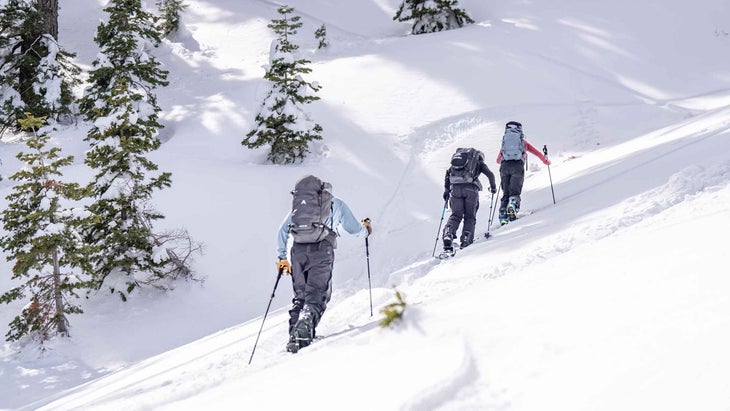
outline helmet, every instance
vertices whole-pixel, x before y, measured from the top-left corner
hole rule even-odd
[[[520,130],[522,129],[522,124],[516,121],[509,121],[508,123],[507,121],[505,128],[514,128]]]

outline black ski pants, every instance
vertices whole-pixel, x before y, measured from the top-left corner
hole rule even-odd
[[[294,243],[291,250],[292,280],[294,294],[293,305],[290,311],[289,330],[290,334],[298,320],[300,313],[304,308],[312,314],[313,326],[316,327],[324,312],[331,297],[332,287],[332,274],[334,259],[334,250],[332,244],[326,240],[316,243],[306,244]]]
[[[500,167],[501,188],[503,192],[499,212],[500,218],[505,218],[507,214],[507,207],[510,202],[513,202],[519,210],[521,199],[521,193],[524,181],[524,162],[520,160],[507,160],[501,162]]]
[[[456,184],[451,186],[450,197],[450,205],[451,213],[443,232],[444,237],[448,234],[452,239],[456,237],[457,230],[463,219],[464,223],[460,240],[460,244],[463,246],[469,245],[473,242],[476,223],[476,216],[479,205],[479,194],[478,187],[473,184]]]

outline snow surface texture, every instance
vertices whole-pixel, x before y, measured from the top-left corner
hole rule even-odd
[[[0,408],[70,410],[229,409],[302,407],[330,410],[550,410],[730,410],[730,292],[730,278],[722,261],[730,222],[730,6],[725,0],[573,1],[463,0],[459,3],[477,23],[459,30],[407,37],[409,24],[392,22],[397,0],[293,0],[288,3],[302,16],[301,50],[313,63],[309,80],[320,82],[322,99],[308,106],[324,137],[304,164],[288,167],[265,165],[266,150],[246,151],[239,143],[253,124],[273,33],[265,26],[276,14],[277,4],[269,1],[189,0],[181,33],[155,51],[170,73],[171,86],[159,92],[164,145],[152,158],[173,175],[173,185],[153,198],[166,217],[161,226],[187,228],[207,249],[196,265],[206,285],[182,284],[170,294],[140,293],[127,303],[99,296],[83,302],[87,314],[70,317],[72,340],[52,343],[44,356],[5,344],[0,353]],[[368,276],[363,242],[343,234],[336,255],[333,298],[317,332],[326,337],[294,356],[285,352],[290,280],[282,278],[251,364],[247,365],[275,281],[276,231],[289,208],[292,184],[308,172],[329,181],[359,218],[371,217],[375,230],[369,241],[374,317],[369,316]],[[442,263],[430,257],[442,211],[443,172],[454,149],[471,145],[484,151],[493,172],[504,122],[520,120],[532,145],[550,148],[551,172],[557,204],[553,205],[547,167],[531,156],[523,193],[523,207],[535,212],[502,228]],[[91,40],[103,6],[72,2],[61,9],[61,41],[86,68],[98,53]],[[87,182],[92,177],[83,164],[85,124],[56,133],[52,142],[77,158],[63,178]],[[403,321],[391,330],[378,328],[379,308],[395,300],[393,286],[403,293],[407,305]],[[1,175],[11,175],[19,166],[13,155],[24,146],[0,143]],[[491,195],[482,192],[477,228],[486,232]],[[330,48],[316,51],[315,29],[326,24]],[[0,308],[0,326],[5,327],[19,307],[10,305]],[[2,207],[11,181],[0,181]],[[10,288],[9,275],[1,275],[0,288]],[[2,261],[0,273],[8,273],[12,263]]]

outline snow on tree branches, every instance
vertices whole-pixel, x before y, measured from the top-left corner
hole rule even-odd
[[[60,168],[73,163],[73,157],[59,157],[60,148],[44,149],[51,136],[42,132],[38,134],[35,130],[41,129],[43,119],[28,115],[25,119],[19,119],[22,129],[35,134],[26,143],[31,152],[16,155],[26,166],[9,178],[17,182],[12,193],[7,197],[9,205],[2,213],[2,222],[8,235],[0,239],[0,247],[8,253],[7,261],[15,261],[12,271],[12,279],[23,282],[0,296],[0,302],[9,303],[18,300],[30,300],[10,324],[10,330],[6,335],[7,340],[12,341],[29,339],[41,343],[56,335],[69,337],[69,326],[68,315],[81,313],[80,307],[71,302],[72,298],[78,298],[77,290],[87,288],[90,268],[88,257],[90,249],[84,242],[79,229],[91,215],[81,207],[71,208],[72,204],[86,195],[77,183],[64,183],[58,178],[62,175]]]
[[[182,0],[157,0],[156,3],[161,14],[159,21],[159,26],[162,36],[170,36],[176,33],[180,26],[180,22],[181,14],[187,6]]]
[[[411,34],[418,34],[429,33],[453,29],[462,27],[467,23],[475,23],[464,10],[457,7],[458,0],[404,0],[393,19],[402,22],[413,20],[413,24],[411,30]]]
[[[19,129],[16,120],[22,118],[22,113],[26,111],[63,122],[69,122],[72,111],[73,97],[71,90],[78,82],[79,69],[71,61],[74,55],[63,50],[58,45],[53,28],[57,26],[57,22],[48,21],[58,17],[52,10],[41,10],[41,2],[28,0],[10,0],[0,7],[0,132],[8,128]]]
[[[95,124],[89,132],[86,140],[91,142],[91,148],[87,153],[86,164],[97,171],[92,187],[95,200],[89,209],[94,215],[94,223],[87,227],[87,240],[95,246],[94,263],[94,286],[98,288],[106,287],[110,292],[119,294],[123,299],[138,286],[149,286],[168,290],[171,281],[177,278],[192,278],[193,273],[185,263],[190,261],[179,258],[153,230],[152,222],[164,216],[152,208],[150,202],[153,192],[171,186],[171,173],[158,171],[158,166],[145,156],[160,147],[158,114],[161,110],[152,91],[158,86],[167,86],[167,73],[147,50],[160,42],[160,32],[155,29],[153,16],[143,10],[140,0],[113,0],[105,10],[110,18],[98,27],[95,39],[100,46],[101,54],[90,73],[91,87],[81,103],[82,112]]]
[[[276,164],[287,164],[303,159],[309,151],[309,141],[321,140],[322,127],[311,120],[309,114],[303,110],[303,105],[319,99],[319,97],[306,94],[308,90],[317,91],[321,88],[318,83],[304,81],[302,74],[310,73],[311,69],[306,66],[311,61],[296,57],[297,44],[292,43],[292,38],[302,25],[299,16],[288,16],[295,10],[290,7],[282,7],[277,10],[283,18],[274,20],[268,25],[278,36],[271,45],[270,63],[266,68],[265,79],[269,81],[269,89],[256,117],[256,127],[248,133],[241,143],[248,148],[271,147],[267,159]]]

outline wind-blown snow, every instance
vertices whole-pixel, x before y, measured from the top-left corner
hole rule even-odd
[[[170,73],[170,87],[158,89],[163,146],[150,157],[172,175],[173,186],[156,194],[152,202],[166,216],[159,228],[185,228],[207,247],[196,266],[206,285],[182,284],[166,295],[143,290],[126,303],[101,295],[84,302],[85,314],[70,317],[72,339],[52,342],[43,356],[5,343],[0,352],[0,408],[71,410],[221,409],[306,407],[327,410],[552,410],[727,410],[730,406],[730,332],[730,280],[722,260],[727,248],[723,240],[730,227],[730,71],[730,7],[725,0],[615,2],[558,0],[549,2],[461,0],[459,4],[477,22],[462,29],[419,36],[405,36],[410,24],[393,22],[398,0],[294,0],[288,3],[305,23],[296,39],[313,70],[306,78],[323,86],[307,109],[325,131],[305,163],[284,167],[265,164],[266,150],[247,150],[239,143],[254,124],[273,32],[266,27],[279,6],[269,1],[190,0],[179,34],[153,51]],[[285,276],[278,286],[251,364],[249,360],[275,280],[276,233],[288,209],[293,183],[308,172],[327,180],[358,217],[373,220],[368,274],[364,242],[345,234],[339,239],[334,272],[334,295],[316,333],[325,337],[294,356],[285,352],[291,281]],[[531,145],[550,148],[551,170],[530,156],[523,194],[523,209],[533,212],[514,223],[490,229],[491,239],[484,239],[490,208],[490,193],[482,192],[477,224],[479,240],[447,262],[431,258],[442,214],[443,174],[454,149],[469,145],[484,151],[493,172],[505,121],[521,120]],[[77,62],[88,68],[98,52],[92,40],[102,7],[68,3],[61,10],[60,46],[78,53]],[[93,177],[83,163],[87,123],[53,133],[54,141],[77,160],[64,174],[64,181],[88,181]],[[394,288],[404,293],[407,305],[403,321],[392,329],[379,328],[380,308],[394,300]],[[0,174],[10,175],[20,167],[14,155],[23,145],[2,143]],[[23,305],[19,303],[0,308],[0,328],[7,324]],[[314,31],[325,23],[330,47],[318,51]],[[10,180],[1,180],[1,198],[11,192]],[[15,284],[3,273],[0,291]],[[0,272],[8,273],[13,262],[1,262]],[[370,317],[369,278],[375,315]]]

